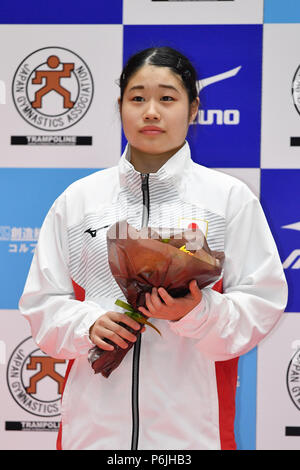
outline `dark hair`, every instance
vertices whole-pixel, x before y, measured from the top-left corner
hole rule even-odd
[[[181,77],[184,86],[187,92],[190,104],[198,97],[197,82],[197,74],[193,66],[188,58],[178,51],[170,47],[165,46],[163,47],[152,47],[141,51],[132,56],[127,62],[120,76],[119,84],[121,93],[120,100],[122,102],[125,89],[131,76],[140,68],[146,64],[164,67],[169,67],[173,72]]]

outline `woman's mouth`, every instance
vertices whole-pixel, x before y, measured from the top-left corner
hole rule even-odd
[[[158,135],[164,133],[165,131],[158,127],[154,126],[146,126],[142,128],[141,127],[140,133],[144,134],[145,135]]]

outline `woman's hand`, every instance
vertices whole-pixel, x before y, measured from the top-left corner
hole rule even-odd
[[[189,285],[190,293],[183,297],[175,298],[169,295],[165,289],[161,287],[157,288],[153,288],[151,293],[146,293],[146,303],[147,309],[143,307],[139,307],[139,311],[148,317],[152,317],[174,321],[178,320],[183,317],[199,304],[202,299],[202,292],[198,287],[197,283],[194,279]]]
[[[130,342],[135,342],[137,338],[135,335],[119,324],[120,322],[127,325],[137,331],[141,329],[141,325],[126,314],[112,311],[109,311],[98,318],[94,324],[91,327],[89,331],[90,338],[93,343],[101,349],[109,351],[114,350],[114,346],[107,343],[104,339],[108,339],[123,349],[128,348],[128,343],[124,339]],[[143,327],[141,331],[142,332],[146,329]]]

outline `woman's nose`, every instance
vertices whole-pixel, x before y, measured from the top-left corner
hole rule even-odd
[[[146,110],[145,111],[143,117],[146,120],[158,120],[160,119],[160,115],[156,105],[153,102],[149,102],[149,103]]]

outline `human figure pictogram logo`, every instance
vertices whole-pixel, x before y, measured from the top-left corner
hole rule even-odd
[[[35,375],[31,376],[30,380],[29,385],[26,389],[27,393],[34,394],[36,393],[37,383],[45,377],[48,376],[58,383],[58,394],[61,394],[63,389],[64,377],[59,374],[55,371],[55,363],[63,363],[66,361],[49,357],[41,356],[31,356],[29,364],[27,364],[27,370],[36,370],[39,363],[41,369]]]
[[[15,106],[21,117],[30,125],[44,131],[60,131],[72,127],[84,117],[90,108],[94,94],[94,86],[93,77],[86,62],[77,54],[73,51],[62,47],[43,47],[32,52],[21,61],[15,73],[12,88],[12,95]],[[1,107],[1,79],[0,81],[0,109]]]
[[[74,69],[74,63],[63,63],[63,70],[40,70],[35,72],[35,75],[32,81],[32,84],[41,84],[43,79],[45,79],[46,83],[44,87],[40,88],[35,94],[35,100],[31,103],[33,108],[42,108],[42,98],[50,92],[54,91],[63,96],[63,103],[64,108],[73,108],[74,104],[70,98],[71,94],[68,90],[61,86],[60,82],[61,78],[71,78],[71,73]],[[58,57],[54,55],[50,55],[47,60],[47,65],[52,69],[56,69],[61,63]]]

